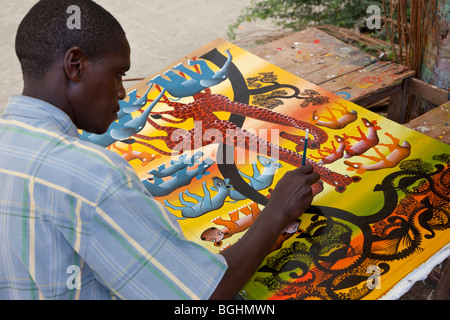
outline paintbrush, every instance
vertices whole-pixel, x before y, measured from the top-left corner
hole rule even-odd
[[[306,161],[306,155],[308,142],[309,130],[308,128],[306,131],[304,143],[303,156],[302,162],[302,166],[305,165]]]

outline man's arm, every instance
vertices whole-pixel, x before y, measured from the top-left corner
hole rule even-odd
[[[257,270],[272,247],[284,227],[291,222],[296,220],[311,204],[313,197],[311,186],[319,180],[319,175],[313,172],[313,168],[309,165],[305,165],[284,175],[275,188],[272,193],[268,204],[260,214],[250,229],[245,233],[244,237],[228,249],[221,253],[225,258],[228,265],[228,269],[215,291],[210,298],[216,300],[229,299],[233,298]]]

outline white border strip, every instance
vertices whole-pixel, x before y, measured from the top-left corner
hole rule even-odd
[[[409,274],[398,283],[379,300],[397,300],[411,289],[411,288],[417,281],[421,280],[425,280],[435,267],[441,263],[450,256],[450,243],[445,246],[437,253]]]

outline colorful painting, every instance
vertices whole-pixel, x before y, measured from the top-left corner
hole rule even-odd
[[[147,189],[177,217],[186,237],[216,253],[226,250],[240,239],[267,203],[272,189],[283,174],[301,165],[306,129],[309,133],[307,160],[321,176],[321,181],[312,187],[316,195],[311,208],[296,221],[285,227],[266,259],[240,294],[247,299],[379,299],[410,273],[448,244],[450,239],[450,147],[386,119],[285,71],[219,38],[189,56],[128,90],[128,98],[122,101],[118,119],[103,136],[80,132],[81,139],[92,141],[119,153],[133,166]]]

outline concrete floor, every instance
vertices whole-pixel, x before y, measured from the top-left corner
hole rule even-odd
[[[97,2],[113,14],[122,25],[126,33],[132,49],[131,58],[132,64],[131,69],[127,74],[127,78],[145,77],[149,76],[200,47],[217,38],[227,39],[227,30],[229,25],[234,23],[244,8],[250,4],[252,0],[230,0],[224,1],[212,0],[97,0]],[[0,83],[2,90],[0,90],[0,114],[2,113],[10,95],[22,93],[22,76],[20,66],[15,53],[14,44],[17,27],[24,16],[38,0],[0,0],[0,7],[3,15],[0,21]],[[268,27],[268,22],[257,22],[246,25],[246,32],[251,32],[252,28]]]

